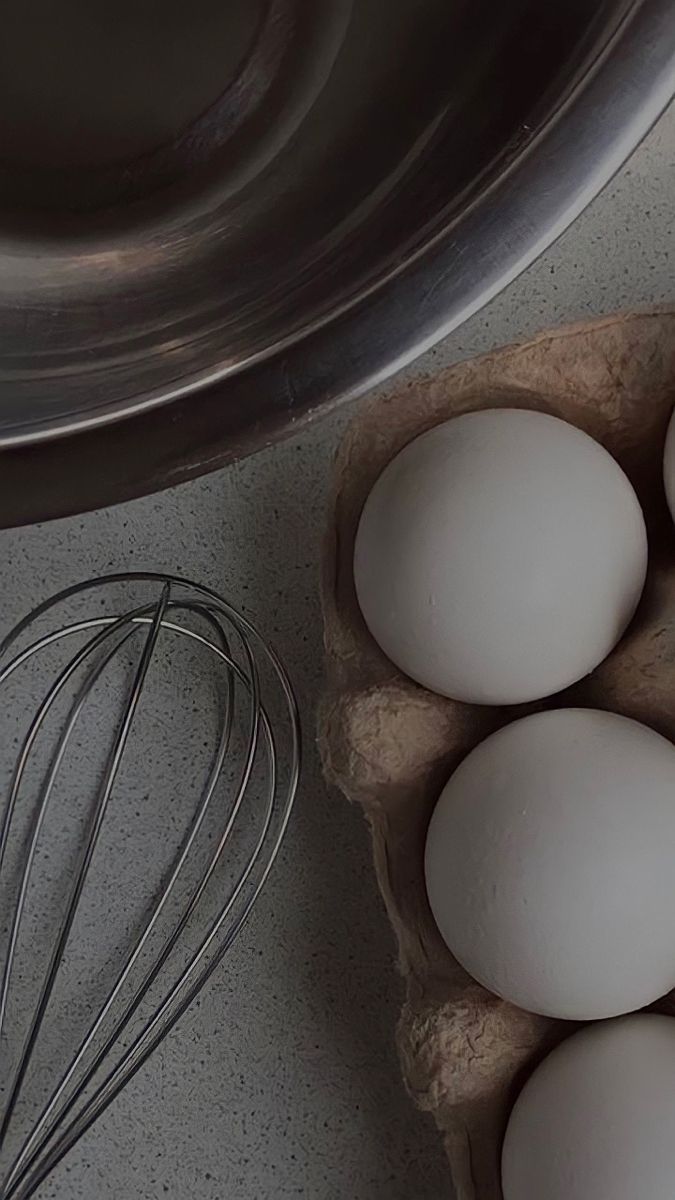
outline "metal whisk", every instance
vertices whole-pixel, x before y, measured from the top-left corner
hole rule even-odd
[[[5,917],[0,965],[0,1044],[5,1062],[0,1083],[0,1200],[27,1200],[130,1080],[186,1010],[235,939],[268,876],[286,830],[299,774],[300,742],[297,707],[283,664],[250,623],[214,591],[179,578],[149,573],[108,576],[72,587],[32,611],[0,644],[0,710],[4,719],[0,760],[7,768],[7,796],[0,819],[0,913]],[[181,719],[189,707],[199,720]]]

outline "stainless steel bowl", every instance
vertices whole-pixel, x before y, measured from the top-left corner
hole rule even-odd
[[[179,481],[256,447],[339,398],[365,388],[424,350],[497,292],[561,232],[622,162],[675,92],[675,9],[668,0],[318,0],[89,0],[30,0],[5,16],[0,62],[0,521],[18,522],[104,503]]]

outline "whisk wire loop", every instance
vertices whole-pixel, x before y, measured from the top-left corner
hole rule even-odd
[[[134,1076],[181,1017],[222,960],[246,920],[271,871],[287,827],[299,777],[300,733],[297,706],[290,682],[277,655],[249,621],[212,590],[176,576],[136,573],[85,581],[38,606],[0,643],[0,692],[16,672],[79,636],[88,641],[66,662],[40,702],[18,752],[0,825],[0,882],[4,882],[6,858],[35,748],[60,700],[79,681],[56,739],[30,816],[0,976],[0,1043],[11,1041],[7,1026],[8,1004],[29,887],[35,886],[37,853],[46,817],[73,738],[95,688],[138,632],[144,633],[143,645],[87,819],[57,932],[9,1081],[0,1126],[0,1200],[27,1200]],[[16,1150],[5,1151],[30,1067],[38,1053],[43,1025],[71,936],[160,637],[205,651],[226,682],[208,776],[164,882],[157,891],[144,924],[74,1054],[50,1090],[33,1125]],[[161,588],[158,599],[126,608],[123,612],[63,622],[17,651],[16,645],[55,609],[99,589],[137,588],[141,586]],[[207,893],[224,862],[231,870],[225,895],[175,977],[164,977],[192,922],[201,916]],[[218,827],[206,861],[183,897],[180,889],[201,852],[205,831],[215,819]],[[252,829],[252,843],[239,861],[234,854],[241,826]],[[124,1036],[146,1001],[151,1009],[126,1045]],[[160,926],[173,904],[178,905],[165,932]]]

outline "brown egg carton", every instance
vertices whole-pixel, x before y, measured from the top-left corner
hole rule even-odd
[[[533,1015],[496,998],[474,982],[452,958],[435,927],[428,905],[423,876],[423,847],[428,820],[443,784],[464,755],[494,729],[534,709],[572,704],[605,708],[641,720],[675,740],[675,535],[662,488],[662,453],[667,423],[675,402],[675,310],[617,316],[545,334],[366,400],[349,430],[338,454],[332,514],[326,543],[323,588],[327,686],[320,710],[320,744],[327,778],[363,807],[371,829],[377,878],[398,943],[400,968],[408,991],[396,1035],[405,1079],[415,1103],[432,1113],[444,1137],[459,1200],[502,1200],[498,1159],[508,1111],[527,1073],[573,1026]],[[650,565],[645,593],[631,627],[613,654],[587,679],[542,704],[505,708],[469,706],[432,694],[401,675],[377,647],[366,628],[357,606],[352,573],[353,540],[365,497],[385,465],[409,440],[443,420],[473,409],[499,406],[536,408],[559,416],[582,428],[608,448],[633,482],[645,512],[650,542]],[[672,997],[655,1006],[667,1011]]]

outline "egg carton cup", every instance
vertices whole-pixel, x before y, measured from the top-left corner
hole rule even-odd
[[[675,309],[621,315],[552,332],[375,395],[361,405],[338,453],[322,583],[327,682],[319,713],[319,739],[326,777],[364,810],[371,830],[377,879],[396,938],[406,996],[396,1035],[405,1082],[414,1101],[433,1115],[444,1138],[458,1200],[502,1200],[499,1163],[503,1133],[510,1108],[530,1070],[576,1026],[529,1013],[495,997],[470,978],[449,953],[437,930],[427,902],[422,865],[428,820],[445,781],[467,752],[496,728],[537,709],[571,705],[603,708],[640,720],[675,740],[675,533],[665,501],[662,482],[662,455],[667,424],[675,401]],[[542,410],[572,422],[602,443],[624,468],[642,503],[649,535],[650,561],[645,593],[631,626],[612,655],[581,683],[539,704],[504,708],[473,707],[432,694],[400,674],[374,643],[357,608],[352,569],[354,537],[364,501],[383,468],[404,445],[419,434],[460,413],[493,406]],[[675,1012],[672,994],[654,1006],[658,1011]]]

